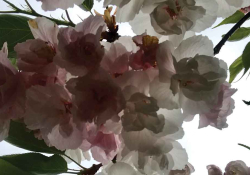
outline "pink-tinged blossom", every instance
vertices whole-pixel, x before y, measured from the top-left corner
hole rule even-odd
[[[29,20],[28,24],[29,24],[30,29],[35,39],[40,39],[48,43],[51,47],[56,48],[58,41],[57,36],[59,31],[59,27],[53,22],[44,17],[40,17],[33,19]]]
[[[102,45],[101,47],[100,40],[102,31],[105,29],[105,24],[103,18],[99,16],[90,16],[81,23],[78,24],[75,28],[69,27],[65,28],[61,28],[59,32],[58,37],[59,42],[58,47],[59,52],[56,57],[55,62],[56,64],[65,69],[73,75],[79,76],[83,76],[92,71],[96,70],[99,66],[104,54],[104,49]]]
[[[209,175],[222,175],[222,172],[220,168],[214,165],[209,165],[207,166],[208,174]]]
[[[71,96],[63,86],[56,84],[52,84],[45,86],[40,86],[38,85],[30,87],[27,91],[27,104],[26,102],[27,109],[24,117],[24,121],[27,126],[30,130],[40,130],[41,135],[46,142],[50,146],[54,146],[58,149],[62,150],[69,149],[75,149],[79,147],[83,139],[84,135],[77,129],[75,125],[72,121],[72,103]]]
[[[95,160],[104,164],[106,164],[110,162],[117,154],[119,150],[121,145],[121,141],[120,140],[119,135],[111,134],[106,134],[101,131],[99,131],[94,135],[90,136],[87,140],[91,146],[91,151],[92,155]]]
[[[104,42],[101,44],[103,44],[105,49],[105,53],[103,58],[101,62],[101,67],[115,77],[122,75],[124,73],[129,70],[129,57],[131,53],[127,51],[125,47],[120,43],[112,43]]]
[[[120,88],[114,83],[109,74],[103,70],[99,69],[96,73],[88,74],[82,77],[70,79],[67,83],[67,88],[73,95],[73,102],[75,105],[73,111],[75,119],[79,120],[83,122],[90,122],[88,123],[94,122],[99,126],[105,123],[107,120],[118,117],[118,113],[124,108],[125,101]]]
[[[218,99],[217,103],[214,107],[210,109],[210,111],[206,113],[200,114],[200,121],[199,128],[202,128],[207,126],[210,125],[216,128],[221,129],[225,128],[228,126],[226,122],[227,121],[227,117],[233,112],[234,106],[234,100],[230,97],[238,90],[230,88],[230,84],[226,82],[225,83],[221,85],[221,87],[220,91],[218,95]]]
[[[22,74],[26,81],[26,86],[27,88],[33,85],[40,85],[53,84],[57,82],[64,83],[66,79],[66,71],[60,68],[54,64],[54,58],[57,52],[57,46],[58,42],[57,37],[59,29],[58,26],[48,19],[39,17],[33,20],[29,20],[29,25],[35,39],[29,40],[25,42],[17,44],[14,49],[17,53],[17,58],[18,56],[17,63],[18,69],[21,70]]]
[[[135,43],[139,48],[139,50],[135,53],[133,53],[130,57],[130,66],[131,66],[133,70],[145,70],[157,66],[156,57],[157,50],[159,45],[159,41],[157,37],[146,35],[146,33],[143,34],[138,36],[133,37],[133,40]]]
[[[73,5],[79,5],[85,1],[83,0],[38,0],[36,1],[40,1],[42,2],[42,6],[43,10],[48,11],[53,11],[59,8],[65,10],[71,7],[71,8],[75,6]]]
[[[54,57],[56,54],[55,48],[54,48],[44,41],[39,39],[36,39],[32,40],[27,40],[27,41],[23,43],[19,43],[15,46],[15,50],[17,53],[17,57],[18,57],[17,61],[17,65],[19,69],[23,72],[34,72],[49,76],[56,76],[58,69],[56,65],[53,62]]]
[[[232,161],[228,163],[225,169],[225,173],[223,174],[228,175],[235,175],[233,174],[240,175],[250,175],[250,173],[249,169],[246,164],[242,161],[240,160],[236,160],[238,161]]]
[[[7,57],[8,56],[8,52],[7,43],[5,43],[1,51],[0,52],[0,93],[1,91],[0,100],[1,98],[0,105],[0,119],[1,123],[0,130],[0,142],[8,136],[8,132],[10,119],[17,119],[22,117],[25,111],[25,88],[21,74],[16,70]]]

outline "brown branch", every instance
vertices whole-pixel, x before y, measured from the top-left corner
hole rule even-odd
[[[241,27],[241,26],[250,16],[250,12],[248,12],[240,21],[236,23],[233,27],[222,39],[215,47],[214,50],[214,55],[218,54],[220,51],[222,47],[230,37],[237,29]]]

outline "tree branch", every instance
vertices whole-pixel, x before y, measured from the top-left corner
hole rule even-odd
[[[92,175],[96,174],[98,170],[102,167],[102,164],[95,165],[95,163],[93,166],[87,169],[80,172],[79,175]]]
[[[44,17],[54,22],[58,25],[62,25],[75,27],[75,24],[71,22],[59,20],[54,18],[49,18],[51,17],[44,16],[36,12],[31,6],[27,0],[25,0],[25,1],[30,9],[32,11],[29,11],[23,10],[17,7],[13,4],[6,0],[2,0],[5,2],[10,5],[13,9],[13,11],[0,11],[0,13],[5,13],[3,14],[10,13],[17,13],[24,14],[32,16],[40,17]]]
[[[214,50],[214,55],[218,54],[220,51],[222,47],[230,37],[237,29],[241,27],[241,26],[250,16],[250,12],[248,12],[240,21],[236,23],[233,27],[222,39],[215,47]]]

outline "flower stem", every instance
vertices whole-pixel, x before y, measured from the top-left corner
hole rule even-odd
[[[250,147],[243,144],[239,144],[241,143],[237,144],[239,145],[246,148],[250,150]]]
[[[87,168],[84,167],[73,159],[67,155],[66,154],[62,154],[69,159],[80,167],[84,170]]]
[[[233,26],[233,28],[231,28],[231,29],[222,39],[215,47],[214,50],[214,55],[218,54],[220,51],[222,47],[230,37],[237,29],[241,27],[241,26],[250,16],[250,12],[248,12],[244,17]]]
[[[64,21],[53,18],[52,18],[45,16],[42,15],[36,12],[32,7],[27,0],[25,0],[26,3],[30,10],[29,11],[23,10],[19,8],[7,0],[2,0],[6,3],[14,10],[12,11],[0,11],[0,13],[17,13],[24,14],[32,16],[40,17],[44,17],[54,22],[58,25],[62,25],[75,27],[74,26],[76,25],[71,21]]]
[[[79,172],[81,170],[77,170],[68,168],[68,170],[73,171],[78,171]]]
[[[81,172],[65,172],[68,174],[79,174]]]

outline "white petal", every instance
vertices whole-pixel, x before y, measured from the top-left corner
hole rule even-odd
[[[208,39],[208,37],[200,35],[198,36],[194,36],[187,39],[182,42],[176,50],[175,49],[174,55],[177,61],[178,61],[183,58],[188,58],[193,57],[198,54],[201,55],[213,56],[214,54],[213,49],[213,45],[212,41]]]
[[[35,39],[40,39],[46,42],[48,42],[52,44],[57,44],[58,42],[57,36],[59,31],[59,29],[57,25],[53,22],[47,19],[48,18],[41,17],[39,17],[33,20],[29,20],[29,26],[33,35]]]
[[[116,163],[109,168],[108,171],[107,171],[109,175],[137,175],[137,173],[133,167],[126,163],[122,162],[118,162]]]
[[[140,35],[146,32],[149,35],[153,36],[157,36],[159,39],[161,36],[161,35],[155,32],[154,28],[152,27],[150,19],[150,15],[148,13],[144,13],[140,11],[140,13],[131,21],[128,23],[131,25],[132,29],[135,34]]]
[[[161,83],[157,77],[151,84],[150,82],[150,95],[156,99],[159,107],[164,108],[171,110],[173,109],[177,109],[179,108],[178,99],[178,94],[175,95],[175,97],[170,89],[170,83]]]
[[[204,0],[196,0],[196,6],[201,6],[206,9],[206,14],[201,18],[197,20],[195,25],[193,29],[191,30],[197,32],[201,32],[206,29],[212,26],[216,20],[217,18],[216,14],[218,9],[218,5],[216,1],[217,0],[208,0],[210,1]]]
[[[130,2],[122,7],[123,8],[118,9],[117,15],[116,20],[117,18],[117,22],[127,22],[133,20],[136,14],[138,14],[143,4],[144,0],[130,0]]]

